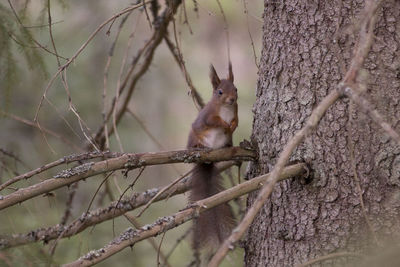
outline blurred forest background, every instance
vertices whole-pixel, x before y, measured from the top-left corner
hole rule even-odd
[[[46,140],[39,129],[28,125],[21,120],[33,121],[41,98],[50,79],[58,70],[56,57],[40,48],[27,35],[26,30],[42,45],[52,51],[48,27],[30,27],[48,24],[47,1],[35,1],[9,0],[0,3],[0,184],[15,176],[36,168],[70,154],[81,153],[87,143],[76,116],[69,108],[68,96],[59,76],[49,90],[37,116],[41,126],[71,141],[73,146],[50,134],[46,134]],[[157,49],[152,63],[148,71],[139,81],[129,105],[136,118],[130,112],[124,115],[118,129],[123,151],[132,153],[181,149],[185,148],[190,125],[198,112],[189,93],[184,76],[164,40]],[[224,18],[215,0],[185,2],[188,23],[184,23],[185,16],[181,5],[175,17],[177,36],[186,66],[195,86],[205,101],[211,97],[211,85],[208,77],[209,63],[213,63],[220,76],[226,77],[228,69],[227,43]],[[254,43],[254,49],[258,60],[262,28],[263,1],[248,1],[246,14],[243,0],[221,0],[229,31],[231,60],[239,95],[239,126],[234,135],[234,145],[250,136],[253,115],[251,110],[255,97],[257,71],[250,33]],[[104,75],[110,49],[115,40],[123,15],[112,24],[103,28],[68,68],[66,77],[72,101],[82,119],[88,127],[87,134],[95,134],[102,123]],[[99,25],[114,14],[131,5],[132,1],[91,0],[87,1],[51,1],[52,31],[58,54],[69,59],[77,51]],[[72,261],[91,250],[100,248],[113,239],[112,221],[107,221],[76,236],[59,241],[53,259],[48,258],[50,246],[39,243],[0,251],[0,266],[45,266],[49,261],[55,265]],[[0,234],[24,233],[37,228],[51,226],[59,223],[64,213],[69,189],[64,187],[47,196],[38,197],[0,212]],[[128,66],[137,51],[151,35],[152,30],[142,8],[130,13],[120,34],[110,63],[106,85],[106,109],[110,107],[117,85],[125,56]],[[157,266],[157,253],[148,242],[143,241],[107,260],[98,266]],[[155,187],[166,185],[191,168],[189,164],[177,164],[175,169],[168,165],[147,167],[132,191],[139,192]],[[181,195],[154,204],[139,218],[142,224],[151,223],[159,217],[171,214],[186,206],[186,195]],[[81,183],[74,199],[71,221],[86,211],[93,196],[104,176]],[[177,248],[168,260],[172,266],[186,266],[192,259],[190,239],[186,238]],[[0,191],[0,195],[7,195],[17,188],[28,186],[50,177],[67,167],[63,165]],[[166,233],[161,249],[166,255],[190,226],[190,222]],[[123,191],[136,176],[139,170],[133,170],[126,179],[120,171],[110,181],[110,187],[115,197],[120,195],[116,182]],[[242,266],[242,250],[237,248],[237,253],[225,261],[225,266]],[[122,216],[115,219],[115,231],[116,235],[132,225]],[[93,203],[92,208],[106,205],[111,201],[100,191]],[[109,150],[120,151],[116,136],[111,135]],[[9,3],[13,6],[25,28],[18,23]],[[169,24],[170,39],[174,41],[173,26]],[[150,138],[141,124],[153,135],[159,144]],[[122,71],[123,77],[127,69],[126,65]],[[161,238],[157,237],[155,242],[160,243]],[[61,64],[67,62],[61,58]]]

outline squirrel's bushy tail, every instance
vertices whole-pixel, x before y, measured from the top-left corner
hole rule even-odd
[[[206,246],[210,248],[217,248],[229,235],[234,225],[234,216],[228,203],[224,203],[209,210],[202,212],[199,217],[194,220],[193,239],[193,245],[195,249],[205,248]],[[190,201],[193,202],[209,197],[223,190],[221,183],[222,178],[219,174],[217,169],[214,164],[201,163],[196,165],[193,170],[192,177],[190,197]]]

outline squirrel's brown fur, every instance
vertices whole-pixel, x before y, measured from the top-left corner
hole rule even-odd
[[[233,74],[231,64],[229,64],[229,74],[227,79],[220,80],[213,66],[211,65],[210,72],[210,76],[213,87],[213,95],[211,99],[199,113],[196,119],[192,125],[188,140],[187,148],[219,148],[232,146],[232,135],[238,124],[237,105],[237,90],[233,83]],[[204,212],[194,221],[194,240],[193,245],[195,249],[206,247],[215,247],[222,243],[224,239],[228,236],[233,227],[234,223],[233,215],[229,205],[225,203]],[[193,171],[190,198],[191,203],[206,198],[222,191],[221,178],[214,164],[210,163],[196,164]]]

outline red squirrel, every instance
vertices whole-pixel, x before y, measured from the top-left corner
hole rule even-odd
[[[227,79],[220,79],[212,65],[210,67],[210,77],[213,89],[212,98],[199,113],[196,119],[192,125],[187,144],[187,148],[219,148],[232,146],[232,135],[238,124],[237,88],[233,84],[234,79],[231,62],[229,64],[229,73]],[[193,245],[195,250],[206,247],[211,248],[216,248],[227,238],[234,226],[234,220],[232,212],[229,205],[225,203],[202,213],[199,217],[194,220]],[[191,202],[206,198],[219,192],[222,191],[221,178],[214,163],[200,163],[195,166],[193,171],[191,189],[189,198]]]

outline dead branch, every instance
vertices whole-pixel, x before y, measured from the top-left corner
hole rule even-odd
[[[63,65],[58,69],[58,70],[51,78],[45,89],[38,106],[35,114],[34,121],[37,122],[38,118],[38,114],[42,105],[44,99],[45,99],[47,92],[52,85],[57,76],[74,61],[92,40],[102,28],[122,15],[140,7],[144,5],[143,4],[142,2],[141,4],[133,5],[125,9],[114,15],[101,24],[89,37],[87,41],[85,41],[75,54]]]
[[[217,267],[225,257],[229,250],[233,249],[235,244],[244,234],[270,195],[279,179],[280,174],[289,158],[294,150],[311,131],[316,127],[328,108],[338,100],[341,95],[346,83],[352,83],[356,80],[358,73],[362,66],[372,44],[373,36],[373,31],[376,19],[376,13],[381,1],[366,1],[365,8],[365,13],[363,17],[358,41],[354,55],[349,69],[344,78],[342,83],[327,96],[323,99],[319,105],[314,109],[305,126],[293,136],[285,146],[278,159],[271,174],[270,183],[266,184],[259,193],[255,201],[247,212],[239,225],[233,230],[231,234],[220,247],[211,260],[208,266],[213,267]]]
[[[136,243],[147,238],[158,235],[178,226],[198,215],[200,213],[221,204],[260,188],[266,183],[267,184],[271,182],[271,177],[269,173],[261,176],[257,177],[207,198],[196,202],[183,210],[170,216],[160,218],[152,224],[145,225],[140,229],[136,230],[129,228],[123,233],[104,247],[95,251],[91,251],[74,262],[64,265],[65,267],[80,266],[89,266],[100,262],[117,253],[128,246],[132,246]],[[300,175],[306,172],[306,165],[302,163],[286,167],[277,180],[284,180],[294,176]]]
[[[0,249],[5,249],[28,244],[30,243],[43,241],[45,243],[51,240],[57,239],[61,233],[63,238],[75,235],[83,231],[87,228],[122,215],[144,205],[159,192],[165,188],[153,188],[141,193],[134,193],[129,197],[125,197],[120,200],[118,206],[116,201],[111,202],[107,207],[94,210],[87,213],[83,213],[80,217],[76,219],[66,226],[60,224],[50,227],[37,229],[25,234],[17,234],[10,236],[0,236]],[[158,201],[162,200],[174,195],[184,193],[189,189],[190,185],[189,179],[186,179],[162,194],[155,200]]]
[[[142,153],[136,154],[126,153],[114,158],[110,158],[99,162],[89,162],[61,172],[53,177],[31,186],[24,188],[5,196],[0,196],[0,210],[37,196],[71,184],[89,177],[106,172],[121,169],[132,169],[145,166],[183,162],[187,163],[206,162],[233,160],[253,160],[256,156],[254,151],[245,149],[238,147],[232,147],[230,148],[219,149],[213,150],[209,149],[201,150],[184,150],[149,153]]]
[[[186,82],[190,89],[190,93],[195,103],[199,108],[197,109],[200,109],[204,107],[204,102],[202,98],[195,87],[194,86],[190,76],[186,68],[181,51],[180,51],[179,47],[174,45],[167,35],[164,38],[166,43],[174,58],[177,62],[185,78]]]
[[[158,250],[158,247],[154,239],[155,238],[149,238],[148,241],[155,251],[160,252],[159,254],[163,261],[166,267],[171,267],[166,256],[162,252]],[[142,226],[137,219],[133,216],[127,213],[125,213],[124,216],[129,222],[133,224],[136,229],[141,228]],[[115,199],[111,191],[108,191],[107,193],[109,197],[113,202]],[[122,190],[116,182],[115,184],[116,186],[120,195],[124,194],[123,193]],[[115,179],[114,182],[116,181]]]
[[[140,78],[146,73],[152,62],[155,51],[167,33],[168,25],[181,2],[180,0],[174,0],[165,8],[162,14],[157,19],[158,21],[155,26],[153,34],[150,39],[137,54],[133,61],[124,81],[118,90],[121,95],[122,89],[125,88],[142,54],[145,54],[144,62],[142,62],[141,67],[132,78],[123,101],[122,105],[115,115],[114,124],[118,125],[126,111],[132,95]],[[95,142],[99,144],[101,149],[106,139],[104,132],[105,125],[103,124],[95,135]],[[117,102],[115,97],[107,116],[107,122],[108,122],[115,109]],[[109,136],[114,133],[114,127],[110,127]]]
[[[146,57],[144,61],[141,65],[140,69],[133,78],[131,82],[126,95],[123,103],[121,107],[118,111],[116,115],[116,124],[118,124],[125,112],[129,103],[134,90],[138,81],[147,71],[151,63],[156,49],[159,45],[164,37],[166,35],[169,23],[171,20],[181,2],[180,0],[176,0],[174,1],[170,1],[170,4],[166,8],[161,16],[161,20],[162,22],[157,28],[153,35],[151,44],[149,46],[146,51]]]
[[[26,179],[60,165],[63,164],[67,164],[73,162],[80,161],[97,158],[102,157],[110,157],[110,156],[109,152],[87,152],[89,153],[85,153],[74,155],[64,156],[64,157],[55,161],[44,165],[36,169],[15,177],[8,180],[4,183],[0,185],[0,191],[1,191],[10,185],[15,183],[21,180]]]
[[[51,240],[57,239],[63,232],[62,238],[70,237],[83,231],[87,228],[122,215],[146,204],[159,192],[164,188],[153,188],[141,193],[134,193],[129,197],[122,198],[116,206],[117,201],[111,202],[107,207],[98,209],[85,213],[66,226],[60,224],[50,227],[37,229],[25,234],[15,234],[10,236],[0,235],[0,249],[6,249],[31,243],[43,241],[45,243]],[[190,187],[190,179],[185,179],[157,197],[156,201],[162,200],[174,195],[180,194],[187,191]],[[243,183],[234,187],[241,191],[256,190],[258,186],[262,186],[263,181],[268,178],[269,174],[267,174]],[[284,179],[301,174],[306,167],[307,166],[301,163],[286,167],[281,176]]]
[[[63,142],[69,146],[71,146],[78,151],[83,151],[83,149],[72,142],[65,137],[51,130],[47,129],[43,127],[40,127],[35,123],[31,121],[7,112],[0,110],[0,115],[4,116],[32,127],[34,128],[38,128],[39,130],[40,131],[50,135],[61,140]]]

